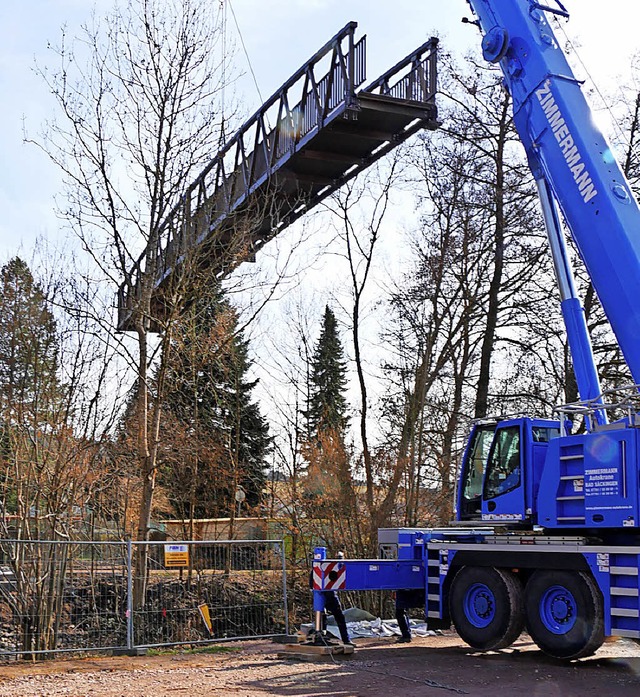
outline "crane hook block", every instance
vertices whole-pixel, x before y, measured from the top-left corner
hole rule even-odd
[[[506,54],[509,43],[509,38],[507,30],[501,27],[494,27],[485,35],[482,41],[482,46],[483,56],[489,63],[498,63]]]

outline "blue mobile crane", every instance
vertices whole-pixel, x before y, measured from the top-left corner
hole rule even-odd
[[[559,0],[546,4],[532,0],[468,0],[482,37],[484,59],[500,66],[513,101],[514,121],[536,181],[561,297],[561,307],[581,401],[559,409],[559,419],[514,418],[488,419],[474,425],[465,450],[457,485],[455,522],[443,529],[385,529],[379,531],[380,558],[371,560],[330,560],[322,547],[314,551],[313,582],[317,629],[324,604],[322,591],[422,589],[425,595],[425,615],[430,629],[454,626],[463,640],[478,650],[495,650],[511,645],[525,627],[536,644],[550,656],[571,660],[595,653],[607,635],[640,639],[640,344],[640,209],[602,133],[597,129],[584,96],[549,23],[549,15],[569,16]],[[560,219],[562,213],[636,384],[602,396],[581,302],[577,296]],[[584,419],[585,431],[571,435],[568,420],[578,414]]]

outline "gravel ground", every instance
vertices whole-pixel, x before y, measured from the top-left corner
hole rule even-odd
[[[484,654],[472,652],[454,634],[416,639],[409,645],[397,645],[388,639],[360,639],[352,658],[305,661],[279,657],[280,646],[263,640],[227,646],[224,652],[134,657],[111,657],[49,661],[35,664],[19,663],[0,665],[0,697],[98,696],[103,697],[173,697],[180,695],[227,697],[373,697],[384,696],[423,697],[461,694],[484,697],[519,695],[530,697],[639,696],[640,692],[640,646],[627,641],[608,642],[594,657],[570,664],[559,663],[542,655],[525,634],[511,650]]]

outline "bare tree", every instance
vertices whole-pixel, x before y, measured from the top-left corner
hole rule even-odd
[[[109,430],[117,414],[102,397],[113,374],[110,343],[98,335],[87,311],[90,298],[76,267],[72,266],[75,275],[69,278],[61,274],[61,256],[39,263],[42,276],[36,281],[27,265],[18,258],[11,260],[1,271],[0,372],[1,393],[0,408],[2,451],[0,457],[0,526],[3,538],[22,541],[2,546],[15,577],[15,586],[0,588],[0,592],[16,620],[22,648],[26,651],[52,649],[56,644],[68,549],[54,541],[91,536],[94,502],[111,474],[106,445]]]
[[[349,317],[354,363],[359,392],[357,427],[360,453],[360,465],[364,474],[365,522],[364,529],[351,529],[348,536],[353,540],[359,541],[360,553],[372,552],[375,547],[376,530],[387,523],[394,507],[405,464],[402,459],[396,460],[390,468],[376,464],[384,461],[375,450],[370,432],[370,378],[368,374],[372,366],[366,355],[366,339],[363,335],[363,326],[368,314],[379,300],[375,295],[379,288],[371,287],[376,270],[376,252],[391,208],[393,191],[401,180],[404,151],[401,147],[382,164],[375,167],[334,196],[329,206],[334,216],[336,232],[343,246],[342,254],[347,264],[350,302],[343,312]],[[354,513],[347,519],[357,524],[359,519],[357,506],[352,506]],[[355,497],[346,489],[347,496],[355,505]]]
[[[531,331],[531,319],[542,315],[541,308],[549,309],[551,278],[530,178],[517,146],[510,116],[509,101],[494,74],[481,69],[471,74],[462,71],[447,57],[442,75],[444,98],[441,105],[444,127],[412,147],[411,160],[416,172],[416,191],[423,204],[420,230],[414,234],[413,265],[391,296],[394,321],[385,334],[395,352],[387,367],[392,386],[382,412],[389,427],[388,442],[406,462],[404,523],[415,524],[420,520],[441,523],[450,518],[454,474],[463,441],[461,437],[471,418],[485,416],[489,409],[504,409],[511,402],[522,408],[526,388],[545,371],[531,359],[532,379],[526,376],[525,358],[534,353],[540,334]],[[547,390],[537,390],[537,405],[544,404]],[[509,382],[500,378],[509,373]]]
[[[481,346],[474,412],[476,418],[486,416],[490,405],[491,362],[500,337],[499,330],[511,321],[509,295],[538,273],[539,259],[544,251],[541,235],[533,247],[529,241],[530,231],[541,228],[534,216],[536,209],[535,193],[512,121],[510,96],[502,87],[502,77],[493,69],[488,69],[469,56],[472,70],[462,70],[453,60],[445,63],[443,87],[447,102],[444,135],[465,145],[476,158],[467,173],[467,186],[476,192],[476,199],[469,202],[482,222],[492,255],[488,272],[485,308],[486,320]]]
[[[172,322],[179,312],[184,286],[178,277],[167,289],[160,308],[153,298],[158,276],[158,254],[163,222],[189,184],[217,149],[222,115],[215,108],[225,72],[216,43],[220,36],[216,6],[189,0],[126,0],[103,20],[84,27],[81,37],[70,45],[65,34],[56,50],[58,68],[39,71],[59,103],[62,119],[49,123],[40,145],[65,174],[66,194],[60,209],[105,278],[115,285],[130,280],[129,295],[135,299],[131,308],[131,323],[137,339],[137,353],[125,339],[121,344],[122,353],[135,368],[138,387],[138,416],[137,457],[142,486],[137,529],[137,539],[145,540],[149,532],[155,486],[163,374],[162,361],[171,337]],[[156,408],[150,408],[150,366],[158,359]],[[134,280],[128,273],[142,253],[144,272]],[[143,553],[138,561],[138,578],[144,579],[145,558]],[[136,588],[139,602],[145,589],[142,579]],[[161,330],[159,342],[149,332]],[[189,265],[184,263],[182,275],[189,273]],[[107,316],[103,330],[109,332]]]

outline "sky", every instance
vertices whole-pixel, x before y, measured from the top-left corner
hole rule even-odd
[[[36,147],[23,144],[23,134],[36,135],[53,112],[53,99],[33,69],[35,62],[44,67],[54,59],[46,45],[58,42],[63,24],[71,35],[89,18],[93,4],[90,0],[0,0],[0,210],[0,262],[19,252],[28,259],[37,239],[61,240],[65,234],[54,212],[54,196],[61,193],[61,175]],[[374,79],[433,34],[438,34],[444,46],[463,52],[480,41],[476,28],[460,21],[471,14],[465,0],[322,0],[231,0],[232,15],[228,15],[229,34],[238,39],[235,18],[262,96],[266,98],[348,21],[358,21],[360,35],[367,33],[368,80]],[[606,6],[598,0],[563,0],[573,18],[564,28],[568,36],[581,45],[580,56],[586,68],[603,92],[614,90],[620,79],[624,79],[631,54],[640,47],[636,23],[629,20],[638,0],[611,0]],[[237,58],[239,69],[247,74],[237,85],[248,115],[262,103],[250,75],[248,60],[240,47]],[[98,14],[111,6],[111,0],[95,0]]]

